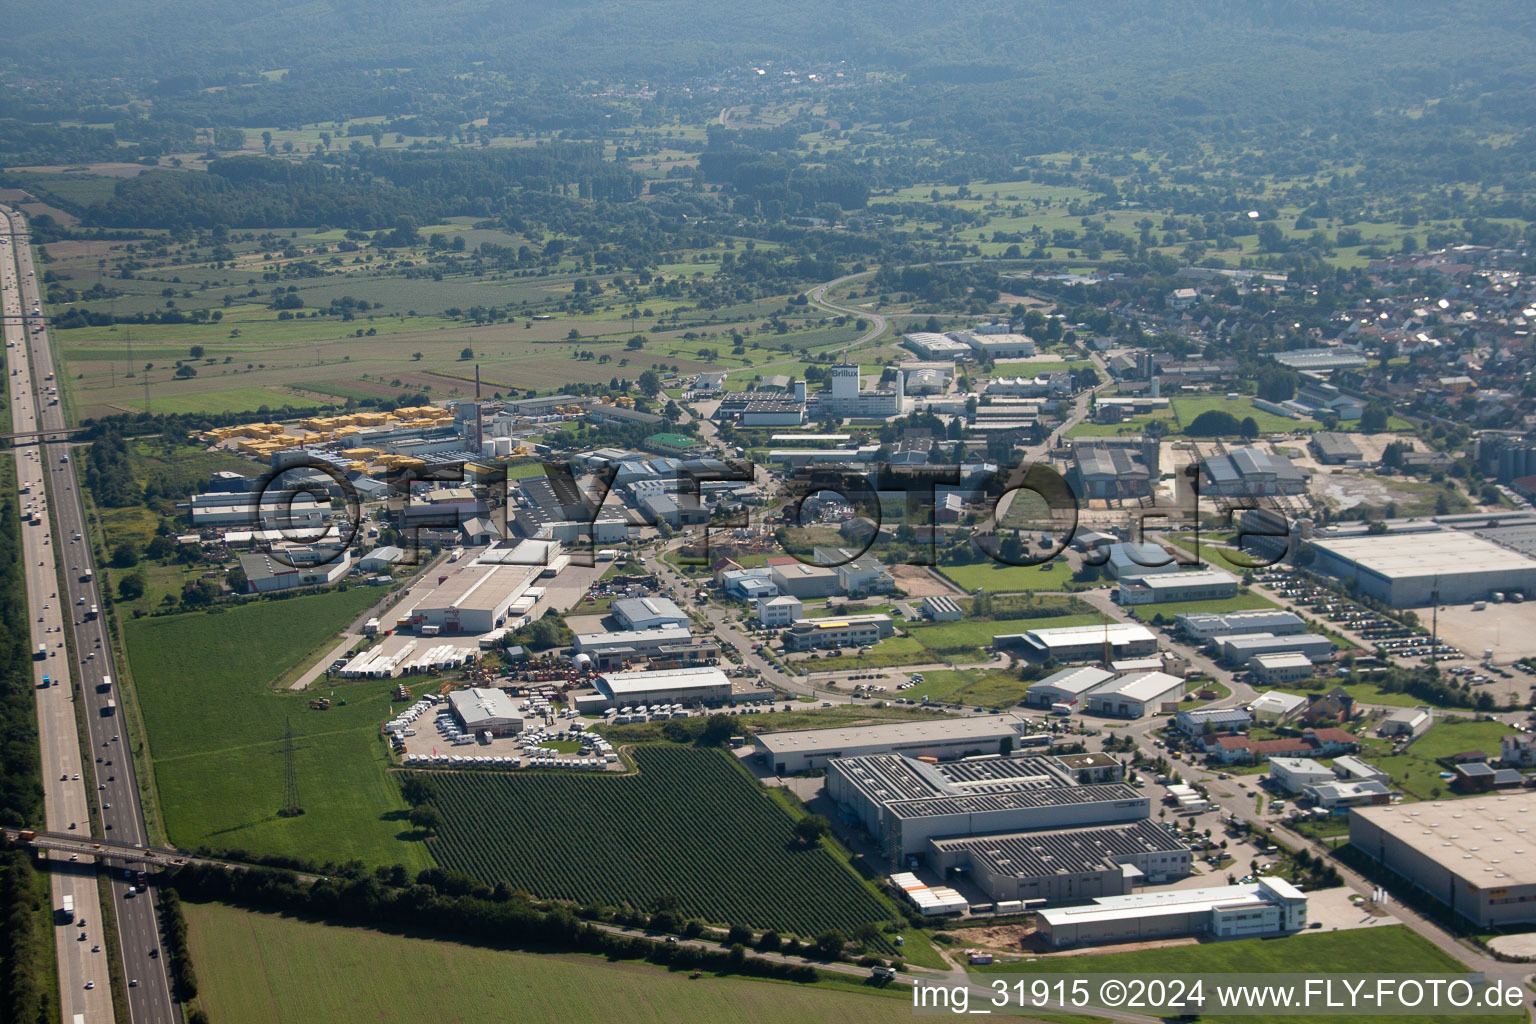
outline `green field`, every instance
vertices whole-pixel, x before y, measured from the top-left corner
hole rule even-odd
[[[1248,397],[1229,399],[1222,394],[1194,397],[1176,397],[1170,400],[1170,404],[1182,428],[1186,428],[1202,413],[1213,409],[1228,412],[1240,422],[1245,418],[1253,417],[1262,433],[1288,433],[1301,430],[1312,431],[1321,429],[1321,424],[1313,420],[1295,420],[1258,409]]]
[[[942,574],[956,584],[969,592],[982,589],[990,593],[1005,593],[1035,591],[1060,591],[1066,589],[1073,573],[1064,559],[1057,559],[1039,566],[1012,566],[990,560],[985,562],[968,565],[945,565],[937,567]]]
[[[979,974],[1015,974],[1023,970],[1033,974],[1063,974],[1084,973],[1170,977],[1200,973],[1231,975],[1234,982],[1253,974],[1359,973],[1413,975],[1465,973],[1466,967],[1408,928],[1390,925],[1374,927],[1367,931],[1307,932],[1282,939],[1255,939],[1204,943],[1098,955],[1035,958],[1025,965],[1015,962],[969,968]],[[1387,1018],[1376,1016],[1229,1016],[1201,1015],[1202,1020],[1244,1022],[1263,1020],[1268,1024],[1333,1024],[1378,1022]],[[1425,1016],[1412,1018],[1425,1024],[1449,1024],[1469,1018],[1452,1016]]]
[[[851,983],[808,985],[709,975],[696,979],[644,963],[614,962],[587,955],[513,952],[313,923],[216,904],[184,904],[190,947],[199,980],[199,1005],[218,1024],[356,1024],[385,1021],[395,1024],[498,1021],[655,1022],[732,1020],[753,1024],[791,1024],[819,1020],[882,1024],[892,1018],[895,998],[857,991]]]
[[[1442,717],[1401,755],[1390,755],[1376,752],[1391,749],[1383,742],[1377,741],[1361,751],[1362,755],[1392,776],[1392,784],[1411,796],[1421,799],[1435,799],[1456,794],[1450,787],[1450,781],[1439,778],[1440,767],[1436,759],[1467,751],[1480,750],[1496,759],[1500,750],[1500,737],[1512,733],[1512,729],[1501,722]]]
[[[720,751],[666,745],[636,748],[637,773],[615,778],[552,773],[499,776],[438,773],[433,776],[445,822],[430,849],[443,866],[489,882],[504,881],[535,896],[648,908],[659,895],[675,896],[684,915],[812,937],[830,926],[851,934],[861,923],[887,921],[895,913],[825,847],[801,848],[793,838],[791,817]]]
[[[1038,628],[1068,627],[1100,624],[1102,618],[1096,614],[1078,614],[1040,618],[992,620],[988,619],[970,620],[965,619],[928,625],[913,625],[909,627],[912,635],[925,647],[937,656],[968,656],[979,660],[990,656],[989,652],[995,635],[1015,634]]]
[[[169,841],[184,848],[210,847],[299,856],[317,861],[359,859],[372,863],[426,866],[431,862],[421,844],[395,838],[410,828],[392,817],[405,807],[385,770],[390,760],[378,726],[390,716],[390,682],[366,682],[318,690],[348,703],[323,712],[308,709],[309,693],[272,692],[267,685],[314,652],[381,595],[368,587],[243,605],[220,614],[196,613],[125,620],[122,629],[146,731],[155,783]],[[284,797],[284,733],[290,721],[295,735],[294,760],[304,815],[288,818],[276,816]]]
[[[1020,701],[1031,682],[1025,682],[1011,672],[970,669],[966,670],[934,670],[925,673],[923,683],[906,691],[905,696],[917,699],[927,697],[934,701],[991,707],[1009,708]]]

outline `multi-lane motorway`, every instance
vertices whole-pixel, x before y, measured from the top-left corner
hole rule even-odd
[[[69,443],[46,436],[34,445],[18,445],[18,471],[28,492],[17,496],[23,508],[34,501],[42,514],[40,525],[24,525],[28,594],[34,634],[33,650],[46,643],[47,657],[36,662],[39,685],[45,673],[60,684],[38,689],[44,784],[50,830],[85,833],[94,828],[105,838],[141,846],[148,842],[126,722],[118,711],[118,680],[103,618],[91,614],[102,602]],[[88,1024],[113,1021],[102,927],[113,928],[120,957],[130,1024],[171,1024],[182,1019],[159,951],[161,933],[153,893],[138,893],[120,865],[110,868],[113,920],[100,920],[95,871],[54,873],[56,907],[71,885],[78,916],[86,918],[86,927],[68,926],[69,951],[61,948],[59,959],[65,1019],[82,1012]],[[0,207],[0,224],[5,240],[0,281],[13,406],[13,431],[59,431],[65,426],[62,408],[50,393],[58,383],[48,336],[40,315],[40,291],[23,216]],[[79,750],[76,710],[84,720],[89,749]]]

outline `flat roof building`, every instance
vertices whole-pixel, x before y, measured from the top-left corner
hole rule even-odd
[[[1336,777],[1331,769],[1310,758],[1300,757],[1270,757],[1268,762],[1271,779],[1286,792],[1292,794],[1300,794],[1307,786],[1334,782]]]
[[[615,706],[672,703],[718,705],[728,701],[731,693],[731,681],[719,668],[704,666],[677,669],[600,674],[596,679],[597,688]]]
[[[1138,718],[1161,709],[1164,704],[1176,704],[1185,694],[1185,681],[1181,678],[1159,671],[1149,671],[1129,675],[1091,691],[1087,697],[1087,710],[1109,715]]]
[[[837,569],[825,566],[806,564],[789,555],[769,560],[770,575],[779,592],[803,599],[832,596],[839,591],[839,579]]]
[[[1129,623],[1110,622],[1102,625],[1032,629],[1023,634],[995,636],[994,643],[999,646],[1010,646],[1016,643],[1043,656],[1052,657],[1061,662],[1098,661],[1107,655],[1110,660],[1154,655],[1157,649],[1156,637],[1145,626]]]
[[[892,753],[914,757],[953,758],[971,755],[1010,753],[1030,724],[1013,714],[937,719],[866,726],[759,733],[753,740],[760,757],[778,774],[792,774],[825,768],[832,759]]]
[[[789,651],[801,651],[870,645],[894,634],[894,623],[890,616],[881,613],[854,616],[800,619],[783,633],[785,649]]]
[[[1260,877],[1254,883],[1101,897],[1084,906],[1049,908],[1037,912],[1039,933],[1051,946],[1062,947],[1110,942],[1128,942],[1183,935],[1207,935],[1221,940],[1298,932],[1307,926],[1307,896],[1281,878]]]
[[[587,634],[577,634],[573,640],[576,653],[602,654],[620,648],[633,651],[637,656],[654,653],[666,645],[686,643],[692,638],[688,627],[662,627],[654,629],[609,631]]]
[[[1532,838],[1536,824],[1536,797],[1525,794],[1485,794],[1451,801],[1431,801],[1396,805],[1356,807],[1350,811],[1350,843],[1359,851],[1381,863],[1415,887],[1480,927],[1536,923],[1536,860]]]
[[[512,699],[501,690],[488,688],[473,688],[449,693],[449,706],[452,713],[466,733],[477,734],[483,733],[493,736],[517,734],[522,730],[523,721]]]
[[[933,869],[947,875],[952,868],[969,872],[970,879],[993,899],[1003,901],[1022,900],[1055,903],[1127,894],[1137,885],[1175,881],[1189,875],[1193,861],[1188,842],[1150,820],[1127,824],[1087,826],[1040,832],[1022,832],[930,840],[928,858]]]
[[[505,624],[512,605],[528,591],[541,574],[541,566],[493,565],[471,563],[443,576],[436,585],[419,598],[409,614],[416,625],[437,626],[443,631],[484,635]]]
[[[1150,817],[1150,797],[1121,782],[1079,786],[1074,772],[1049,755],[1032,754],[972,759],[933,765],[894,753],[830,760],[827,771],[826,792],[873,836],[893,865],[908,856],[926,853],[928,839],[1140,821]]]
[[[648,630],[669,627],[687,627],[690,621],[689,616],[671,599],[665,597],[622,598],[611,603],[611,613],[620,626],[627,630]]]
[[[1257,680],[1267,684],[1285,683],[1309,678],[1316,674],[1316,668],[1311,659],[1302,651],[1282,651],[1278,652],[1257,654],[1249,658],[1247,666]]]
[[[1463,604],[1486,599],[1494,592],[1519,592],[1536,597],[1536,560],[1473,534],[1457,530],[1436,530],[1425,532],[1334,537],[1316,534],[1310,542],[1317,555],[1315,570],[1357,583],[1360,592],[1398,608],[1416,607],[1431,604],[1436,590],[1441,604]]]
[[[1335,432],[1320,431],[1313,434],[1310,440],[1310,445],[1319,462],[1326,465],[1337,465],[1363,459],[1362,452],[1347,435]]]
[[[1236,576],[1218,569],[1205,569],[1181,572],[1164,572],[1138,575],[1120,579],[1119,602],[1124,605],[1133,605],[1183,601],[1223,599],[1237,595],[1239,581]]]
[[[1233,664],[1247,664],[1255,655],[1286,652],[1299,652],[1315,662],[1326,659],[1333,652],[1333,643],[1323,634],[1304,633],[1292,635],[1276,636],[1266,633],[1254,633],[1223,637],[1220,642],[1221,656]]]
[[[1300,617],[1290,611],[1260,609],[1223,613],[1189,613],[1176,616],[1175,621],[1182,634],[1193,641],[1203,642],[1226,636],[1257,633],[1266,633],[1278,636],[1306,633],[1306,624]]]

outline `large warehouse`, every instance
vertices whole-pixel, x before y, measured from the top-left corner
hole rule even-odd
[[[1107,683],[1114,678],[1114,672],[1089,666],[1083,666],[1059,671],[1031,685],[1026,691],[1024,703],[1032,707],[1049,708],[1059,703],[1075,707],[1085,694]]]
[[[1128,675],[1090,692],[1087,696],[1086,710],[1103,714],[1134,718],[1139,718],[1162,709],[1164,704],[1175,704],[1182,699],[1185,691],[1185,679],[1155,670]]]
[[[1149,656],[1157,652],[1157,638],[1146,627],[1127,623],[1109,622],[1103,625],[1034,629],[1022,634],[993,637],[998,647],[1020,645],[1041,655],[1054,658],[1059,662],[1099,661],[1108,653],[1109,660]]]
[[[731,693],[731,681],[719,668],[699,666],[672,670],[605,673],[597,676],[596,685],[600,692],[611,701],[613,706],[666,704],[695,704],[718,705],[728,701]]]
[[[1102,897],[1087,905],[1042,910],[1038,912],[1039,935],[1055,947],[1111,942],[1126,942],[1185,935],[1206,935],[1220,939],[1248,938],[1297,932],[1307,926],[1307,896],[1288,882],[1280,878],[1261,877],[1252,883]]]
[[[1238,634],[1268,633],[1276,636],[1306,633],[1306,623],[1294,613],[1278,609],[1259,609],[1224,613],[1187,613],[1176,616],[1176,623],[1182,634],[1192,641],[1202,642]]]
[[[1441,604],[1463,604],[1486,599],[1494,592],[1517,592],[1536,597],[1536,560],[1470,533],[1454,530],[1340,537],[1315,536],[1311,543],[1317,555],[1314,569],[1348,581],[1357,581],[1360,592],[1398,608],[1430,605],[1437,587]]]
[[[1159,573],[1122,578],[1118,595],[1120,603],[1127,605],[1201,600],[1214,600],[1236,596],[1239,582],[1237,577],[1222,570],[1212,568],[1185,572]]]
[[[512,735],[522,731],[523,721],[512,698],[499,689],[473,688],[449,693],[449,705],[453,715],[467,734],[476,735],[483,733],[493,736]]]
[[[669,627],[687,627],[690,621],[688,615],[671,599],[663,597],[623,598],[612,602],[611,611],[614,618],[624,630],[645,630]]]
[[[1484,930],[1494,926],[1536,923],[1536,824],[1536,797],[1524,794],[1488,795],[1464,799],[1352,808],[1349,819],[1351,845]]]
[[[893,866],[908,856],[926,854],[929,839],[1050,829],[1096,824],[1125,824],[1150,817],[1150,797],[1122,782],[1078,785],[1075,774],[1057,758],[1041,754],[973,759],[936,765],[892,753],[831,760],[827,768],[826,792],[837,804],[859,820],[870,836],[875,837]]]
[[[942,873],[961,868],[994,900],[1041,900],[1056,903],[1127,894],[1137,885],[1175,881],[1188,876],[1193,862],[1189,843],[1149,819],[1129,824],[930,840],[928,857],[932,868]]]
[[[1276,636],[1266,633],[1254,633],[1223,637],[1219,644],[1222,658],[1234,664],[1246,665],[1250,659],[1258,655],[1277,653],[1301,653],[1314,662],[1326,659],[1333,652],[1333,645],[1330,639],[1322,634],[1308,633],[1280,636]]]
[[[416,625],[435,626],[446,632],[473,634],[488,633],[505,624],[510,608],[538,579],[543,568],[536,566],[470,564],[441,577],[437,585],[423,595],[409,613]]]
[[[912,757],[954,758],[975,754],[1010,753],[1030,724],[1012,714],[936,719],[856,727],[801,730],[758,734],[753,742],[760,756],[777,774],[784,775],[826,768],[832,759],[894,752]]]

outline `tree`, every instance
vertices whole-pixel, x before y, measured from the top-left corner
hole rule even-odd
[[[440,827],[442,819],[441,813],[432,804],[421,804],[412,808],[408,817],[412,826],[420,831],[434,832]]]
[[[830,929],[817,936],[814,942],[814,948],[818,956],[825,960],[837,960],[841,959],[845,941],[843,934],[835,929]]]
[[[247,590],[249,583],[246,573],[241,568],[236,568],[229,571],[226,575],[226,582],[230,589],[236,593],[243,593]]]
[[[1230,413],[1223,410],[1209,409],[1199,414],[1185,429],[1185,433],[1190,436],[1207,437],[1232,436],[1240,432],[1240,422]]]
[[[1258,231],[1258,241],[1261,249],[1268,252],[1277,252],[1283,250],[1285,246],[1284,234],[1277,224],[1271,221],[1261,224]]]
[[[647,396],[654,397],[661,391],[661,380],[654,370],[646,370],[637,378],[637,383],[640,388]]]
[[[1246,440],[1252,441],[1259,436],[1260,430],[1256,420],[1252,416],[1244,418],[1241,422],[1239,427],[1242,437]]]
[[[143,572],[136,571],[123,577],[118,584],[118,594],[120,599],[124,601],[133,601],[142,597],[146,591],[147,581]]]
[[[196,376],[197,372],[196,368],[188,364],[184,364],[175,371],[175,376],[182,379],[189,379]]]
[[[401,787],[401,793],[406,802],[413,806],[431,803],[437,796],[435,783],[427,776],[417,773],[405,774]]]
[[[112,554],[111,565],[115,568],[131,568],[139,563],[140,557],[139,547],[131,541],[123,541],[117,545]]]
[[[412,353],[412,357],[413,361],[421,361],[423,358],[423,353],[419,351]]]
[[[465,361],[472,360],[474,357],[474,352],[472,347],[465,346],[461,351],[459,359]]]
[[[831,826],[829,821],[823,815],[813,814],[805,817],[796,822],[794,826],[794,834],[805,846],[813,845],[824,835],[830,832]]]
[[[189,352],[190,357],[194,359],[199,359],[203,357],[205,350],[203,346],[199,345],[194,345],[190,347]]]
[[[1362,432],[1371,433],[1383,431],[1388,427],[1388,410],[1379,403],[1373,402],[1364,409],[1359,421],[1359,428]]]

